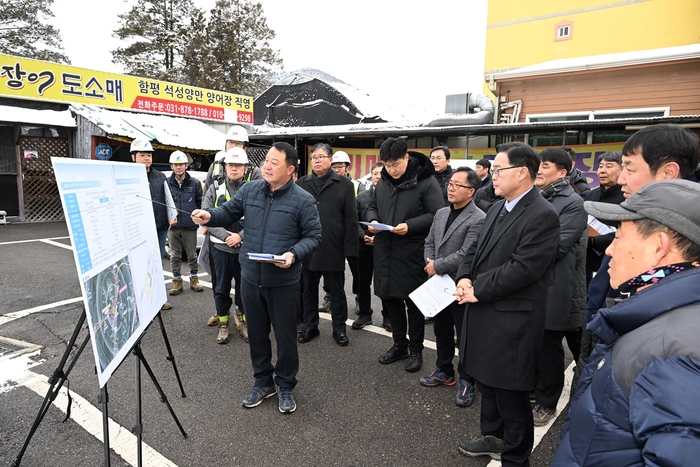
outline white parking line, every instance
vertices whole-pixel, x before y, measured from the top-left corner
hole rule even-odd
[[[65,249],[72,250],[73,250],[72,246],[54,241],[50,239],[42,239],[41,242],[51,245],[60,247]]]
[[[12,321],[35,313],[65,305],[79,302],[83,300],[82,296],[76,298],[68,299],[28,309],[10,313],[0,316],[0,325],[2,325]]]
[[[99,441],[103,442],[103,431],[102,412],[95,407],[88,401],[72,390],[71,419]],[[109,417],[108,431],[109,429],[110,448],[132,466],[137,466],[137,437]],[[30,371],[26,371],[22,378],[18,378],[17,383],[30,389],[43,398],[51,387],[46,376]],[[147,444],[142,443],[143,465],[155,467],[176,467],[178,466]],[[67,402],[66,387],[59,390],[59,394],[53,404],[66,414]]]
[[[67,236],[63,237],[57,237],[45,239],[37,239],[23,240],[4,242],[0,242],[0,246],[17,244],[34,242],[41,241],[61,240],[66,239],[70,239],[68,238],[70,237]],[[60,245],[63,246],[67,246],[65,245]]]

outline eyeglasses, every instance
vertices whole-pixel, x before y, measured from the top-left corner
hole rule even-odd
[[[462,188],[474,188],[471,186],[458,184],[456,183],[450,182],[447,184],[447,188],[456,190]]]
[[[447,159],[443,156],[430,156],[430,160],[433,161],[437,161]]]
[[[310,159],[314,162],[319,162],[323,160],[324,159],[330,158],[333,156],[315,156]]]
[[[511,167],[497,168],[493,168],[492,173],[492,177],[499,177],[501,171],[506,170],[512,169],[515,168],[519,168],[523,166],[509,166]]]

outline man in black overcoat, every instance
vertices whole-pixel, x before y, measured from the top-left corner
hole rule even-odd
[[[331,297],[331,309],[333,337],[338,345],[346,346],[349,342],[346,332],[346,322],[348,314],[344,285],[345,277],[345,257],[357,258],[359,247],[356,204],[353,184],[347,177],[339,175],[331,169],[332,148],[327,143],[319,143],[312,147],[311,154],[312,173],[298,179],[296,184],[312,195],[315,199],[322,227],[322,240],[319,248],[303,261],[302,272],[304,329],[298,337],[298,343],[306,343],[319,335],[319,310],[318,303],[320,279],[322,275]]]
[[[533,417],[528,393],[535,388],[536,364],[544,330],[547,290],[552,281],[552,268],[559,242],[559,220],[555,210],[540,194],[534,183],[539,166],[538,154],[529,146],[518,142],[499,145],[493,167],[493,185],[496,195],[505,198],[493,205],[488,213],[478,240],[468,250],[457,273],[458,280],[456,294],[459,302],[468,304],[460,352],[467,372],[475,378],[477,387],[481,395],[481,436],[470,440],[459,440],[458,449],[469,456],[487,455],[496,459],[500,458],[503,466],[528,466],[534,439]]]

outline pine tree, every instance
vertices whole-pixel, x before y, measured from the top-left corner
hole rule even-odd
[[[222,90],[222,85],[224,76],[224,72],[213,53],[211,42],[207,33],[207,24],[203,12],[199,11],[191,17],[190,23],[187,46],[183,52],[180,66],[182,82],[190,85],[210,89]]]
[[[282,70],[282,61],[278,53],[271,48],[270,42],[276,35],[267,25],[262,5],[251,0],[218,0],[207,19],[204,13],[193,5],[192,0],[138,0],[137,4],[127,13],[120,15],[120,26],[113,35],[129,44],[112,51],[114,62],[123,65],[129,74],[245,95],[256,96],[270,86],[269,76]]]
[[[177,64],[181,57],[182,50],[186,50],[191,19],[201,11],[194,6],[192,0],[138,0],[136,5],[126,13],[119,15],[120,26],[112,35],[128,44],[112,51],[113,63],[122,64],[128,74],[169,81],[182,82],[181,69]]]
[[[273,83],[268,80],[271,74],[281,71],[283,64],[278,52],[271,48],[270,42],[276,35],[268,26],[261,3],[250,0],[218,0],[214,9],[211,10],[207,31],[212,47],[212,51],[224,74],[221,90],[244,95],[257,96]]]
[[[52,0],[0,0],[0,53],[14,55],[41,60],[70,64],[69,58],[62,53],[61,39],[59,30],[47,23],[48,19],[54,16],[51,10]]]

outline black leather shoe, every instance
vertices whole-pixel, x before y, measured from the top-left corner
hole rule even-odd
[[[349,340],[346,334],[341,332],[339,333],[333,332],[333,337],[336,342],[339,346],[346,346],[349,344]]]
[[[407,349],[401,349],[395,345],[386,352],[379,357],[379,362],[383,364],[389,364],[401,359],[405,359],[409,357],[409,353]]]
[[[416,372],[420,370],[422,366],[423,359],[422,358],[422,352],[411,352],[408,360],[406,363],[405,370],[409,372]]]
[[[298,338],[298,342],[301,343],[306,343],[319,336],[320,335],[320,331],[316,328],[311,330],[306,330],[299,334]]]

